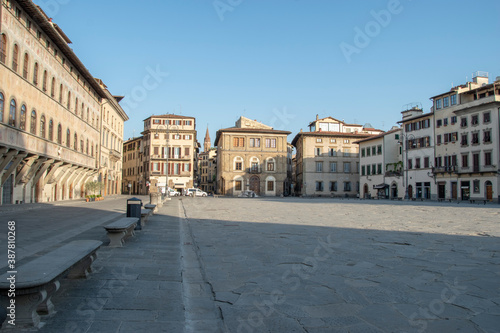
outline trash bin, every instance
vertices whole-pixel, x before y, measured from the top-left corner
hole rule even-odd
[[[136,227],[135,230],[141,230],[141,222],[140,224],[141,214],[142,200],[139,199],[134,197],[135,198],[128,199],[127,202],[127,217],[135,217],[139,218],[139,222]]]

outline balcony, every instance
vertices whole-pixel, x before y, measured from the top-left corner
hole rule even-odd
[[[497,168],[495,165],[483,166],[475,165],[471,167],[463,167],[457,168],[457,173],[460,174],[464,174],[483,173],[497,173]]]
[[[432,168],[432,173],[436,174],[439,173],[456,173],[458,168],[456,167],[458,166],[438,166],[440,167],[436,167]]]
[[[247,171],[248,173],[253,174],[258,174],[262,173],[262,169],[260,168],[248,168]]]
[[[112,160],[117,161],[121,160],[122,156],[121,153],[114,149],[110,149],[109,152],[109,158]]]

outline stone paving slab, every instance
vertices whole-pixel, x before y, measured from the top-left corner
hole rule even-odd
[[[497,206],[487,206],[426,203],[389,203],[378,201],[282,198],[274,199],[199,198],[181,201],[187,217],[186,224],[192,229],[192,235],[207,282],[212,286],[215,301],[221,313],[226,332],[392,332],[500,332],[500,228],[500,211]]]

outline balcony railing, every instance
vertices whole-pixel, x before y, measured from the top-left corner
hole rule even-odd
[[[439,173],[453,173],[457,172],[457,167],[455,166],[438,166],[440,167],[436,167],[432,168],[432,171],[434,174]]]

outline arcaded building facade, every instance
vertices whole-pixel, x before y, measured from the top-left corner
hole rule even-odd
[[[286,193],[286,187],[289,182],[287,178],[287,163],[288,151],[287,136],[292,132],[276,130],[259,122],[241,116],[234,127],[219,130],[216,135],[215,144],[217,148],[217,192],[224,195],[237,196],[248,190],[254,191],[258,196],[279,196]]]
[[[2,204],[42,202],[82,198],[85,194],[85,182],[97,179],[100,166],[100,141],[102,101],[108,98],[105,91],[88,71],[69,46],[71,42],[61,29],[47,17],[43,11],[31,1],[23,0],[2,1],[0,19],[0,167]]]

